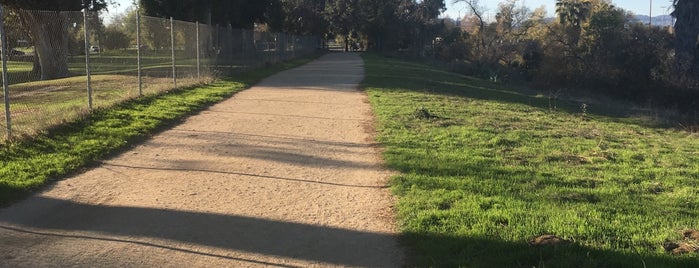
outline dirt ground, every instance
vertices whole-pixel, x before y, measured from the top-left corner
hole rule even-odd
[[[398,244],[392,208],[394,201],[386,185],[390,172],[381,167],[378,149],[372,137],[372,114],[365,95],[355,89],[363,77],[362,60],[357,54],[334,53],[301,67],[270,77],[258,85],[214,106],[120,155],[105,161],[98,167],[56,183],[41,193],[0,211],[0,267],[230,267],[275,266],[285,267],[334,266],[401,267],[404,256]]]

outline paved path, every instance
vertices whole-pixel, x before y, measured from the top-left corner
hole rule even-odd
[[[106,161],[99,167],[57,183],[43,192],[0,211],[0,267],[70,266],[89,267],[144,267],[355,266],[386,267],[400,266],[403,257],[396,240],[391,196],[386,186],[390,173],[381,168],[378,151],[372,138],[370,107],[364,94],[355,90],[363,75],[362,60],[356,54],[329,54],[300,68],[278,74],[187,120],[182,124],[158,135],[133,149]]]

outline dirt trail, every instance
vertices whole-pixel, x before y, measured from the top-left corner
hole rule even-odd
[[[57,183],[42,193],[0,211],[0,267],[70,266],[91,267],[146,267],[353,266],[388,267],[401,266],[403,257],[397,242],[392,209],[393,202],[386,186],[390,173],[380,166],[379,154],[372,138],[370,107],[363,93],[356,91],[357,83],[363,79],[363,61],[355,54],[338,53],[329,55],[299,68],[278,74],[156,136],[131,150],[104,162],[101,166]]]

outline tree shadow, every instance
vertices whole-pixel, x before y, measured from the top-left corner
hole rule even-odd
[[[399,243],[421,246],[407,253],[408,265],[422,267],[642,267],[697,267],[697,259],[691,256],[677,257],[649,256],[641,257],[637,254],[600,250],[574,244],[555,246],[533,246],[524,241],[507,241],[494,237],[475,237],[408,232],[401,235],[395,235],[232,215],[138,207],[120,207],[85,204],[45,197],[34,197],[18,205],[7,209],[0,214],[0,236],[13,232],[14,236],[23,234],[48,238],[63,238],[83,240],[97,240],[170,250],[189,254],[247,262],[265,265],[280,265],[266,261],[251,260],[222,253],[205,252],[179,246],[178,243],[211,247],[228,250],[345,266],[380,267],[399,267],[401,260],[392,249]],[[21,242],[11,239],[3,239],[0,248]],[[22,210],[43,211],[37,214],[17,213]],[[436,259],[429,256],[449,256]]]
[[[622,252],[596,249],[572,243],[557,245],[538,246],[532,245],[525,241],[506,241],[495,238],[484,237],[452,236],[418,233],[406,233],[400,238],[408,245],[415,245],[414,250],[423,253],[418,255],[413,254],[408,257],[408,262],[417,267],[527,267],[624,267],[697,267],[699,261],[696,257],[688,256],[641,256],[632,252]],[[441,258],[434,258],[434,256],[446,256]]]
[[[87,240],[95,240],[128,244],[139,246],[151,247],[197,255],[231,260],[257,264],[269,266],[284,267],[299,267],[301,266],[282,265],[278,263],[267,262],[228,256],[187,249],[169,245],[150,242],[139,241],[134,239],[121,239],[105,237],[101,237],[96,235],[63,234],[49,231],[37,231],[14,227],[9,227],[0,225],[0,229],[17,233],[46,237],[47,238],[61,238]]]
[[[150,145],[165,149],[184,149],[204,154],[208,154],[226,158],[241,158],[256,159],[307,168],[372,169],[370,170],[381,169],[380,165],[364,160],[373,157],[375,151],[369,149],[376,145],[369,143],[365,144],[349,142],[340,142],[262,135],[242,135],[234,133],[190,131],[177,131],[176,135],[184,136],[176,142],[170,141],[151,141]],[[184,163],[175,163],[167,159],[164,163],[166,167],[191,168],[196,169],[196,161],[192,159],[191,165],[183,165]],[[353,160],[345,160],[341,155],[353,156]],[[196,141],[193,145],[190,141]]]
[[[163,209],[135,207],[120,207],[85,204],[45,197],[34,197],[7,209],[0,216],[0,228],[8,232],[17,232],[51,236],[64,236],[80,239],[94,239],[127,243],[184,251],[162,240],[167,240],[222,249],[346,266],[380,267],[391,266],[398,261],[396,252],[390,251],[397,246],[396,235],[376,233],[338,228],[233,215]],[[0,246],[9,246],[14,240],[6,239]],[[118,237],[102,238],[101,234]],[[39,213],[19,213],[23,210]],[[219,254],[213,257],[231,257]],[[195,251],[187,253],[202,254]]]
[[[354,188],[371,188],[380,189],[387,188],[390,186],[380,185],[365,185],[349,184],[320,181],[311,180],[277,176],[256,174],[241,172],[222,171],[203,169],[181,168],[144,167],[146,166],[128,165],[109,163],[104,162],[101,166],[104,168],[109,169],[113,167],[144,170],[163,171],[171,171],[194,172],[209,173],[229,175],[235,175],[265,179],[268,179],[284,181],[326,185],[331,186]],[[117,171],[111,170],[115,172]]]
[[[313,144],[334,147],[332,146],[355,148],[360,148],[375,147],[379,144],[375,142],[360,143],[343,141],[323,140],[300,136],[291,136],[267,135],[224,131],[198,130],[189,130],[176,128],[170,131],[173,132],[187,133],[191,135],[196,135],[200,134],[205,135],[214,135],[215,139],[229,138],[237,140],[246,140],[257,141],[261,139],[269,140],[277,143],[289,145],[308,144]]]
[[[637,124],[641,126],[657,128],[666,126],[651,120],[642,120],[631,117],[638,116],[639,112],[632,109],[626,104],[620,106],[620,102],[577,101],[567,98],[563,98],[561,92],[549,92],[544,94],[530,89],[508,85],[497,84],[487,81],[445,71],[425,65],[388,59],[372,60],[366,65],[368,70],[363,85],[367,87],[385,88],[461,97],[526,105],[532,107],[575,114],[583,113],[581,106],[585,103],[584,114],[606,117],[611,121]],[[389,73],[393,75],[377,75]]]
[[[324,56],[318,60],[297,68],[285,71],[262,81],[255,86],[265,88],[298,89],[311,89],[341,91],[353,91],[357,89],[357,85],[362,81],[364,74],[363,62],[356,53],[331,53]]]

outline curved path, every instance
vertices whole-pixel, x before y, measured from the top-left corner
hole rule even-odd
[[[372,137],[372,115],[365,95],[355,89],[363,77],[362,59],[355,54],[329,54],[307,65],[278,74],[156,136],[131,150],[104,162],[98,167],[57,183],[41,193],[0,211],[0,267],[74,266],[85,267],[151,267],[348,266],[385,267],[402,266],[403,256],[397,242],[392,210],[393,200],[386,186],[390,173],[381,167],[378,151]]]

